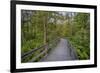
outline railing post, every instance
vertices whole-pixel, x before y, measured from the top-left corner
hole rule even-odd
[[[48,53],[48,44],[46,44],[45,49],[46,53],[45,51],[45,57]]]

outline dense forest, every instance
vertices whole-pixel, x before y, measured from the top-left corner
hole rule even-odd
[[[90,57],[90,46],[89,48],[90,44],[90,14],[88,13],[71,12],[57,11],[44,11],[28,10],[21,10],[21,54],[23,54],[35,48],[37,48],[48,43],[49,43],[54,40],[58,38],[64,38],[69,40],[69,41],[75,49],[77,52],[79,60],[83,60],[91,58]],[[26,60],[32,59],[32,55],[31,57]],[[25,61],[24,59],[23,63]]]

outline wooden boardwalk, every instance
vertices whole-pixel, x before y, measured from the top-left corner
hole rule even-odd
[[[73,52],[74,49],[71,47],[66,39],[61,38],[60,41],[55,48],[52,49],[47,56],[45,56],[42,60],[41,58],[40,62],[44,62],[55,61],[62,61],[73,60],[77,60],[78,59],[74,50]]]

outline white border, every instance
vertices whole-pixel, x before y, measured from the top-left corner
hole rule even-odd
[[[34,68],[45,67],[49,67],[62,66],[66,66],[79,65],[83,65],[94,64],[94,42],[93,44],[94,40],[94,10],[92,9],[76,8],[72,8],[66,7],[67,8],[63,7],[56,7],[46,6],[42,6],[28,5],[16,5],[16,67],[17,69],[30,68]],[[86,60],[76,61],[66,61],[52,62],[43,62],[39,63],[41,62],[33,63],[21,63],[21,9],[32,10],[37,10],[52,11],[62,11],[77,12],[81,12],[90,13],[90,49],[91,47],[90,52],[90,60]]]

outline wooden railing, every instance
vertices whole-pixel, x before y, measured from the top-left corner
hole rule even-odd
[[[68,45],[70,52],[70,56],[73,57],[73,61],[75,58],[75,60],[79,58],[78,57],[76,50],[69,41],[70,40],[66,40],[68,41]]]
[[[21,55],[21,61],[24,62],[33,62],[41,60],[42,58],[48,54],[49,50],[50,50],[59,42],[59,38],[56,39],[38,48],[32,49],[32,50],[25,53]]]

